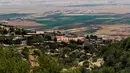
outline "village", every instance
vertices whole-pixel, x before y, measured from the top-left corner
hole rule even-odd
[[[1,45],[6,46],[14,46],[21,50],[22,51],[21,47],[22,48],[25,47],[29,47],[33,46],[38,48],[40,49],[44,49],[46,54],[54,56],[61,55],[62,55],[61,62],[65,62],[66,64],[65,60],[66,60],[71,57],[77,53],[78,55],[79,52],[79,56],[77,55],[77,58],[76,55],[75,58],[75,59],[78,58],[79,59],[79,63],[81,66],[82,61],[83,61],[88,57],[93,56],[93,54],[89,53],[86,54],[84,49],[83,51],[83,48],[88,48],[92,46],[93,45],[97,45],[92,48],[96,48],[95,49],[108,43],[110,42],[108,40],[104,40],[100,37],[98,37],[94,35],[80,36],[75,35],[77,34],[64,33],[58,32],[60,31],[47,32],[39,31],[29,30],[25,30],[22,28],[17,27],[8,25],[2,25],[1,23],[0,28],[0,41]],[[65,53],[60,52],[64,50],[63,48],[63,50],[59,49],[62,48],[67,47],[67,46],[71,48],[73,48],[72,52],[71,50]],[[35,63],[32,63],[35,61],[30,61],[30,65],[31,63],[32,67],[35,67]],[[30,55],[30,57],[29,58],[34,60],[34,57]],[[85,46],[88,45],[90,46]],[[37,63],[36,65],[38,65]],[[69,54],[66,54],[67,53]]]
[[[39,65],[37,61],[37,57],[38,56],[34,55],[35,51],[40,50],[44,51],[46,55],[54,56],[55,57],[59,57],[59,60],[62,64],[71,66],[74,63],[72,62],[77,62],[78,66],[83,66],[86,61],[90,63],[92,63],[86,68],[89,70],[91,70],[96,66],[100,67],[101,66],[104,64],[104,60],[101,58],[96,58],[95,52],[98,51],[96,52],[100,51],[100,48],[110,43],[115,42],[120,40],[122,39],[116,38],[118,39],[112,38],[111,40],[108,36],[90,35],[86,35],[84,36],[78,35],[71,33],[63,33],[59,31],[46,32],[42,31],[28,30],[26,30],[22,28],[14,26],[6,25],[1,24],[0,27],[0,44],[4,46],[14,46],[21,52],[25,49],[29,49],[29,55],[27,59],[29,59],[29,62],[31,70],[29,71],[33,71],[33,68],[38,67]],[[72,69],[79,68],[73,66]],[[38,48],[36,49],[30,49],[33,47]],[[116,40],[113,40],[114,39]],[[69,50],[70,49],[72,50]],[[64,69],[63,70],[64,72]],[[65,70],[66,72],[66,69]]]
[[[13,26],[9,25],[5,25],[1,24],[0,27],[0,43],[3,44],[9,45],[9,44],[13,45],[11,44],[18,45],[27,45],[31,43],[36,44],[37,43],[39,42],[30,42],[30,40],[27,40],[31,37],[38,36],[36,37],[42,36],[44,39],[40,41],[49,42],[57,42],[55,41],[59,42],[63,42],[70,43],[68,42],[72,40],[75,41],[79,41],[77,40],[84,41],[89,40],[89,42],[95,41],[96,42],[100,42],[104,40],[112,40],[108,38],[108,39],[103,36],[101,37],[102,36],[90,35],[85,35],[83,36],[71,33],[64,33],[57,31],[46,32],[42,31],[30,30],[26,30],[20,27]],[[39,38],[34,38],[37,39]],[[29,41],[30,43],[28,43]],[[91,38],[88,38],[89,37]]]
[[[98,35],[79,35],[72,33],[65,33],[58,31],[53,31],[49,32],[32,30],[26,30],[20,27],[19,27],[8,25],[1,24],[0,27],[0,45],[5,47],[9,47],[11,46],[15,47],[22,56],[25,61],[27,61],[30,66],[30,73],[32,73],[35,68],[40,67],[40,64],[38,60],[39,57],[41,52],[47,56],[52,56],[50,57],[58,58],[59,63],[63,65],[65,67],[60,71],[64,73],[68,72],[69,69],[72,70],[76,70],[81,68],[79,67],[85,67],[83,68],[87,71],[91,71],[96,68],[98,67],[102,67],[102,64],[103,66],[105,62],[103,58],[101,57],[97,57],[97,56],[101,49],[102,48],[109,44],[117,42],[124,38],[128,38],[126,37],[119,38],[121,37],[116,36]],[[66,67],[66,66],[70,68],[68,69]],[[111,38],[112,37],[114,38]]]

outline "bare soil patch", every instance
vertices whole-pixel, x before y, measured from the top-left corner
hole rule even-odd
[[[17,26],[25,27],[26,26],[43,26],[43,24],[41,24],[31,21],[8,21],[8,25]]]
[[[129,36],[130,34],[130,25],[126,24],[120,24],[110,25],[104,24],[106,25],[97,25],[99,26],[103,29],[99,29],[96,33],[98,35],[118,35],[116,36],[121,35]]]

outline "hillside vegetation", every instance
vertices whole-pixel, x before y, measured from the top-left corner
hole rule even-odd
[[[78,66],[75,59],[76,55],[74,53],[70,56],[71,58],[66,59],[61,62],[60,57],[61,54],[61,56],[64,54],[70,53],[71,50],[75,50],[73,48],[77,49],[76,48],[76,44],[80,44],[82,43],[77,43],[71,42],[69,46],[68,44],[68,47],[64,48],[61,48],[61,53],[60,54],[59,56],[54,56],[45,54],[45,52],[48,50],[44,49],[34,50],[33,53],[33,54],[38,57],[36,58],[38,63],[39,63],[39,66],[34,67],[32,73],[130,73],[130,38],[120,41],[117,41],[113,43],[109,43],[109,45],[103,46],[97,49],[91,48],[95,46],[93,45],[92,45],[89,47],[83,49],[87,52],[85,53],[90,52],[93,54],[95,53],[96,57],[94,58],[103,58],[104,62],[104,64],[103,65],[99,67],[95,66],[96,67],[91,68],[91,70],[87,69],[89,67],[90,63],[86,61],[83,66]],[[29,48],[25,48],[23,51],[24,52],[20,52],[14,47],[7,47],[1,46],[0,49],[0,73],[29,73],[30,71],[30,66],[28,62],[28,57],[26,57],[30,54],[26,54],[30,51],[24,50]],[[68,70],[67,71],[65,70],[64,72],[64,68]],[[75,67],[75,69],[71,68],[74,67]],[[30,48],[30,49],[34,49],[33,48]],[[64,50],[63,52],[62,49]],[[81,50],[80,48],[79,51]],[[83,69],[86,68],[85,70]],[[78,53],[77,54],[78,56]]]

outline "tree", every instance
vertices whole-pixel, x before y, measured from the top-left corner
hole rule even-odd
[[[1,54],[0,59],[0,73],[29,73],[30,69],[28,63],[22,59],[21,55],[17,52],[15,48],[10,48],[0,47],[0,56]]]
[[[33,72],[34,73],[60,73],[62,69],[62,66],[59,64],[58,59],[50,56],[44,55],[40,55],[42,56],[39,56],[38,62],[39,60],[40,67],[34,69]]]
[[[2,29],[1,31],[0,29],[0,34],[4,35],[7,34],[8,34],[8,30],[4,29]]]
[[[29,53],[29,49],[25,47],[22,51],[21,53],[24,57],[25,58],[28,60]]]
[[[94,70],[90,73],[115,73],[115,72],[114,68],[110,67],[102,67],[99,69]]]
[[[124,69],[120,72],[123,73],[130,73],[130,67]]]

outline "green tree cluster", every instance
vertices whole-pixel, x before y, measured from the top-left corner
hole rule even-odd
[[[62,69],[62,65],[60,65],[57,58],[46,55],[42,55],[44,54],[40,55],[38,59],[40,66],[40,67],[35,68],[33,72],[34,73],[60,73]]]
[[[30,69],[29,68],[29,64],[25,61],[23,59],[21,55],[19,55],[21,54],[17,52],[14,48],[10,48],[0,47],[0,73],[29,73]]]
[[[99,51],[98,56],[103,57],[105,62],[106,63],[102,66],[104,67],[100,67],[97,71],[97,69],[92,71],[94,72],[92,73],[129,73],[130,71],[130,38],[127,38],[127,39],[119,41],[120,42],[113,43],[106,46],[100,49],[100,53]]]

